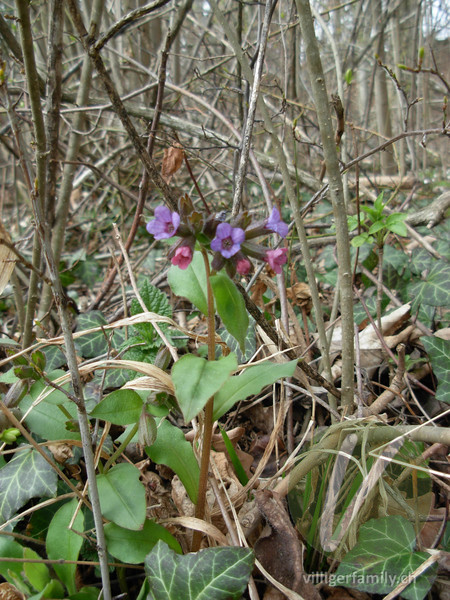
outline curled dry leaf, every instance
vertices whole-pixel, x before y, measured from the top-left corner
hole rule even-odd
[[[183,161],[184,155],[184,151],[179,144],[175,144],[175,145],[164,150],[164,153],[161,170],[161,174],[166,183],[170,183],[173,176],[181,167]]]
[[[256,556],[264,568],[278,581],[288,588],[298,593],[306,600],[320,600],[320,595],[316,588],[304,577],[303,560],[303,548],[296,531],[282,502],[277,494],[267,489],[255,492],[255,499],[257,507],[264,517],[271,530],[270,535],[258,539],[254,548]]]
[[[5,582],[0,584],[0,600],[24,600],[25,596],[13,585]]]
[[[0,220],[0,295],[8,283],[15,265],[15,253],[2,242],[4,241],[11,244],[11,237],[3,225],[3,224]]]
[[[309,285],[303,282],[297,282],[291,287],[286,290],[288,299],[291,300],[292,304],[300,307],[305,309],[305,310],[308,315],[312,307],[312,300],[311,293]]]

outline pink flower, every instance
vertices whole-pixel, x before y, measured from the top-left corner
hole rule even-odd
[[[268,263],[271,268],[275,273],[279,274],[283,271],[281,267],[287,262],[287,248],[277,248],[279,249],[269,250],[266,253],[265,259]]]
[[[153,235],[156,240],[166,239],[172,237],[176,232],[180,224],[180,215],[175,212],[171,212],[169,208],[163,205],[159,205],[155,210],[155,218],[147,224],[146,228],[149,233]]]
[[[237,272],[241,275],[246,275],[250,272],[251,268],[251,264],[250,261],[245,258],[243,258],[238,260],[236,264],[236,268]]]
[[[212,241],[210,246],[213,251],[220,252],[223,257],[228,259],[235,255],[240,249],[240,245],[245,239],[245,234],[244,229],[232,227],[230,224],[222,222],[217,226],[215,238]]]
[[[181,269],[184,270],[188,267],[192,260],[193,254],[192,249],[188,246],[182,246],[177,248],[174,255],[171,260],[172,264],[177,266]]]
[[[268,229],[279,234],[283,238],[287,236],[289,231],[288,226],[283,220],[282,222],[281,216],[277,208],[274,207],[268,220],[265,226],[267,230]]]

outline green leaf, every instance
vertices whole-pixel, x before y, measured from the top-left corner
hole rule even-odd
[[[354,237],[351,241],[351,245],[356,248],[358,248],[362,246],[367,243],[368,244],[373,242],[373,238],[368,233],[364,232],[363,233]]]
[[[380,594],[388,594],[427,559],[429,555],[422,552],[413,552],[416,546],[414,527],[403,517],[397,515],[376,519],[372,519],[360,527],[358,542],[344,558],[334,576],[332,585],[351,587],[366,592]],[[411,583],[400,595],[408,600],[422,600],[429,590],[434,580],[436,570],[435,566],[430,568]]]
[[[108,352],[108,334],[102,331],[88,334],[80,337],[75,340],[76,347],[81,356],[85,358],[94,358],[99,356]],[[101,326],[107,325],[107,321],[102,312],[100,311],[92,311],[85,314],[80,314],[77,318],[77,331],[82,331]]]
[[[144,523],[146,510],[145,503],[145,490],[143,485],[139,479],[140,473],[138,469],[129,463],[122,463],[114,466],[105,474],[101,474],[97,475],[97,481],[102,513],[106,519],[112,521],[118,525],[127,529],[137,530],[141,529]]]
[[[187,298],[193,304],[206,316],[208,312],[206,275],[204,265],[204,261],[201,252],[196,251],[191,262],[187,269],[183,270],[174,265],[169,268],[168,275],[168,282],[174,294],[178,296]]]
[[[399,223],[394,223],[386,227],[390,230],[390,231],[398,235],[403,237],[407,237],[408,233],[406,226],[403,222],[397,222]]]
[[[249,325],[245,339],[245,352],[242,354],[239,344],[236,340],[227,330],[223,328],[217,331],[217,333],[230,349],[232,353],[236,355],[238,363],[241,364],[249,361],[256,351],[256,337],[254,320],[250,315],[249,320]]]
[[[23,558],[24,548],[11,537],[4,535],[0,535],[0,557],[5,558]],[[7,582],[12,583],[14,582],[14,576],[21,578],[21,573],[23,569],[23,563],[19,562],[14,562],[0,561],[0,574]]]
[[[107,524],[104,529],[107,543],[107,549],[110,554],[124,563],[135,564],[139,564],[144,562],[145,558],[159,540],[163,540],[177,553],[182,554],[181,548],[178,542],[167,529],[153,521],[147,519],[141,531],[132,531],[118,526],[114,523]]]
[[[48,397],[33,408],[26,418],[25,422],[29,429],[35,434],[46,440],[76,439],[80,440],[80,434],[75,431],[69,431],[66,426],[68,419],[67,415],[62,412],[60,406],[64,408],[70,415],[72,419],[77,420],[77,410],[74,402],[69,401],[66,396],[57,390],[54,390]],[[32,385],[29,395],[28,393],[19,404],[22,413],[26,413],[45,386],[39,381]]]
[[[438,387],[436,393],[436,399],[450,404],[450,372],[449,368],[450,362],[450,340],[445,340],[441,338],[433,336],[421,337],[421,339],[427,353],[428,353],[433,370],[438,382]]]
[[[450,281],[450,265],[443,261],[436,262],[427,276],[426,281],[414,282],[408,286],[408,291],[409,297],[413,299],[412,312],[416,310],[419,304],[427,304],[433,306],[449,306],[448,282]]]
[[[239,343],[242,352],[245,353],[245,341],[249,323],[249,319],[244,300],[242,296],[235,285],[229,277],[222,272],[210,277],[211,284],[216,302],[217,311],[225,327],[228,331]]]
[[[60,507],[54,516],[49,526],[46,541],[46,548],[49,559],[58,559],[63,558],[68,561],[77,561],[83,542],[83,537],[70,529],[68,527],[78,507],[78,499],[74,499]],[[77,564],[54,564],[53,567],[60,580],[64,583],[70,595],[76,592],[76,586],[75,575]],[[82,512],[79,510],[75,517],[72,529],[79,532],[84,532],[84,518]]]
[[[144,303],[148,311],[153,312],[159,315],[168,317],[172,317],[172,310],[167,295],[156,287],[151,284],[146,278],[139,287],[139,292]],[[143,323],[133,326],[133,331],[138,333],[146,342],[153,343],[155,332],[153,325],[149,323]],[[143,310],[137,298],[133,298],[131,305],[131,314],[134,316],[143,312]],[[167,325],[163,325],[163,329],[167,329]],[[157,346],[159,346],[159,337]]]
[[[232,463],[236,474],[241,484],[244,486],[248,483],[249,479],[237,454],[235,449],[224,428],[219,425],[221,435],[225,445],[227,452]]]
[[[48,568],[44,563],[23,563],[24,572],[30,584],[38,591],[42,591],[51,580]],[[33,550],[29,548],[24,548],[23,557],[27,559],[41,559],[41,557]]]
[[[237,368],[237,361],[235,355],[231,354],[217,361],[209,361],[191,354],[184,356],[173,365],[172,372],[172,378],[174,385],[178,402],[186,422],[192,420],[202,409],[210,398],[216,393],[229,377],[232,371]]]
[[[33,449],[26,448],[18,451],[8,463],[0,469],[0,513],[2,522],[7,521],[25,504],[33,497],[55,497],[57,489],[57,474],[42,456]]]
[[[207,548],[197,553],[193,553],[182,556],[177,555],[160,540],[146,559],[145,566],[150,586],[149,600],[206,600],[214,598],[214,600],[238,600],[244,592],[253,567],[254,558],[253,553],[250,549],[238,547]]]
[[[381,230],[385,229],[385,225],[384,220],[376,220],[371,226],[368,231],[369,235],[371,235]]]
[[[186,439],[182,431],[164,419],[159,421],[157,438],[153,445],[144,449],[151,460],[158,464],[163,464],[169,467],[177,474],[184,486],[191,500],[195,504],[197,500],[200,470],[199,466],[191,445]]]
[[[98,600],[99,592],[97,588],[91,587],[83,587],[76,593],[70,595],[70,600]]]
[[[347,69],[344,75],[345,83],[346,81],[347,85],[350,85],[353,79],[353,72],[351,68]]]
[[[244,372],[237,376],[233,376],[223,385],[215,396],[214,401],[214,408],[213,419],[216,420],[225,414],[235,403],[248,397],[248,396],[257,394],[266,386],[272,384],[279,379],[292,376],[295,370],[297,363],[297,359],[289,362],[280,364],[268,362],[258,365],[248,367]]]
[[[115,391],[108,395],[98,404],[94,407],[89,416],[107,421],[116,425],[127,425],[132,423],[136,423],[139,419],[142,411],[143,402],[138,393],[130,389],[121,389]]]

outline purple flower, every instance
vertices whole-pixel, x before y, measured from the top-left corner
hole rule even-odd
[[[155,219],[149,222],[146,227],[148,232],[153,235],[156,240],[159,240],[169,238],[175,235],[180,223],[180,218],[179,214],[175,212],[171,212],[169,208],[163,205],[159,205],[155,210]]]
[[[179,246],[176,250],[174,255],[171,260],[172,264],[177,266],[181,269],[184,270],[188,267],[191,262],[193,257],[193,253],[192,249],[188,246]]]
[[[279,249],[269,250],[266,253],[265,259],[274,272],[279,274],[283,271],[281,267],[287,262],[287,248],[277,248]]]
[[[277,233],[284,238],[288,235],[288,226],[281,218],[280,212],[274,207],[269,218],[265,227],[270,230]]]
[[[245,233],[243,229],[232,227],[229,223],[222,222],[217,226],[215,238],[211,241],[211,248],[213,251],[220,252],[224,258],[230,258],[240,250],[240,245],[245,239]]]

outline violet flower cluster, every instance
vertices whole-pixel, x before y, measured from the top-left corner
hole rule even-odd
[[[195,209],[189,196],[185,195],[178,202],[178,212],[171,211],[168,207],[161,205],[155,209],[155,218],[147,224],[147,230],[157,241],[175,236],[182,238],[170,250],[169,255],[172,263],[182,269],[186,269],[192,261],[195,246],[197,242],[214,253],[212,267],[216,272],[225,267],[229,276],[233,278],[235,274],[246,275],[253,270],[252,258],[265,261],[275,273],[281,273],[282,267],[287,262],[287,248],[268,249],[252,240],[272,232],[277,233],[284,239],[288,234],[288,225],[282,220],[278,208],[273,208],[269,218],[252,223],[252,217],[246,212],[239,214],[229,222],[225,222],[220,215],[209,215],[205,217]]]

